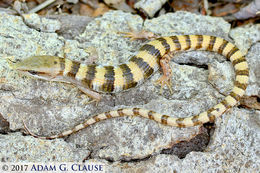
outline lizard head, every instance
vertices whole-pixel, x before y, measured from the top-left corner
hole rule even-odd
[[[33,56],[20,61],[13,62],[12,60],[7,58],[7,61],[12,69],[16,70],[24,74],[35,77],[43,79],[50,79],[53,77],[57,76],[60,72],[61,66],[61,62],[60,60],[61,58],[54,56],[42,55],[44,56]]]

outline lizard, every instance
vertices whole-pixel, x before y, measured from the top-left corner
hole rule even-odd
[[[245,57],[239,49],[233,44],[222,38],[208,35],[174,35],[176,36],[159,37],[143,45],[136,54],[125,63],[114,66],[107,66],[92,64],[86,64],[71,60],[67,58],[46,55],[29,57],[19,62],[15,62],[8,60],[10,67],[24,74],[38,78],[51,81],[58,81],[72,83],[89,96],[97,100],[101,99],[100,93],[114,93],[130,89],[139,85],[146,80],[161,67],[164,74],[159,78],[158,83],[170,86],[171,80],[171,70],[169,64],[171,57],[167,55],[172,52],[198,50],[209,51],[215,52],[224,56],[231,62],[235,71],[235,75],[234,86],[231,92],[220,102],[211,108],[197,115],[183,118],[175,118],[171,116],[158,113],[154,111],[140,108],[125,108],[106,112],[95,115],[87,119],[73,128],[52,136],[38,136],[29,131],[24,122],[25,129],[32,135],[44,139],[50,139],[61,138],[69,135],[87,127],[97,122],[112,118],[123,116],[141,116],[153,120],[162,124],[181,128],[199,125],[209,122],[214,122],[214,120],[236,105],[244,94],[248,84],[249,78],[249,68]]]

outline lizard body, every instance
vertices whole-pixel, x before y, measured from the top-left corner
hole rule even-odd
[[[197,115],[184,118],[174,118],[170,116],[157,113],[153,111],[139,108],[131,108],[115,110],[96,115],[86,120],[72,129],[64,132],[60,134],[41,138],[52,139],[67,136],[97,122],[111,118],[128,115],[129,116],[134,116],[138,115],[158,122],[166,125],[180,127],[188,127],[214,121],[218,117],[237,104],[240,99],[244,94],[249,81],[249,71],[246,59],[238,48],[233,44],[219,37],[204,35],[175,35],[177,36],[164,37],[158,38],[149,42],[141,47],[136,55],[132,56],[127,63],[115,66],[89,65],[83,64],[69,59],[52,56],[36,56],[28,58],[23,61],[16,63],[9,62],[11,66],[15,69],[33,76],[47,80],[67,82],[74,84],[85,93],[94,98],[100,99],[99,95],[95,92],[102,92],[109,93],[118,92],[132,88],[142,83],[159,69],[160,65],[164,64],[161,60],[170,52],[198,50],[203,50],[216,52],[224,56],[231,61],[235,71],[235,77],[234,86],[231,92],[220,102],[208,110]],[[162,67],[166,69],[168,67]]]

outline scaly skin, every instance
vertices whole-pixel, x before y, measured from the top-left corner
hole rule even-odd
[[[72,130],[68,130],[60,134],[47,137],[40,137],[46,139],[51,139],[63,137],[69,135],[100,121],[121,116],[134,116],[138,115],[156,121],[165,125],[180,127],[188,127],[214,121],[218,117],[237,104],[237,103],[244,94],[249,81],[249,72],[248,65],[245,58],[237,47],[231,43],[221,38],[212,36],[202,35],[179,35],[175,36],[158,38],[142,46],[137,54],[129,59],[127,63],[116,66],[88,65],[82,64],[78,62],[67,59],[51,56],[36,56],[26,59],[22,62],[14,63],[10,62],[10,65],[15,69],[29,74],[39,78],[56,81],[60,81],[73,83],[82,86],[87,90],[107,93],[118,92],[132,88],[140,84],[160,68],[160,59],[169,52],[199,50],[213,51],[225,56],[232,64],[235,70],[235,78],[233,91],[219,103],[208,110],[197,115],[185,118],[173,118],[172,116],[164,115],[152,111],[139,108],[135,108],[121,109],[107,112],[96,115],[86,120],[82,123],[74,127]],[[60,79],[62,75],[62,81]],[[32,135],[37,136],[31,133]]]

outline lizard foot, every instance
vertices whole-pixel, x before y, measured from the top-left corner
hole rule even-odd
[[[169,88],[171,95],[173,93],[171,81],[171,78],[168,77],[164,75],[160,77],[155,83],[157,85],[161,85],[160,92],[160,94],[162,94],[162,90],[165,85],[167,85],[168,89]]]
[[[131,42],[132,41],[140,39],[146,39],[150,40],[154,38],[155,38],[159,37],[157,35],[153,33],[148,31],[142,30],[143,31],[139,31],[123,32],[117,32],[120,34],[124,34],[124,36],[122,37],[129,38],[130,38]]]

